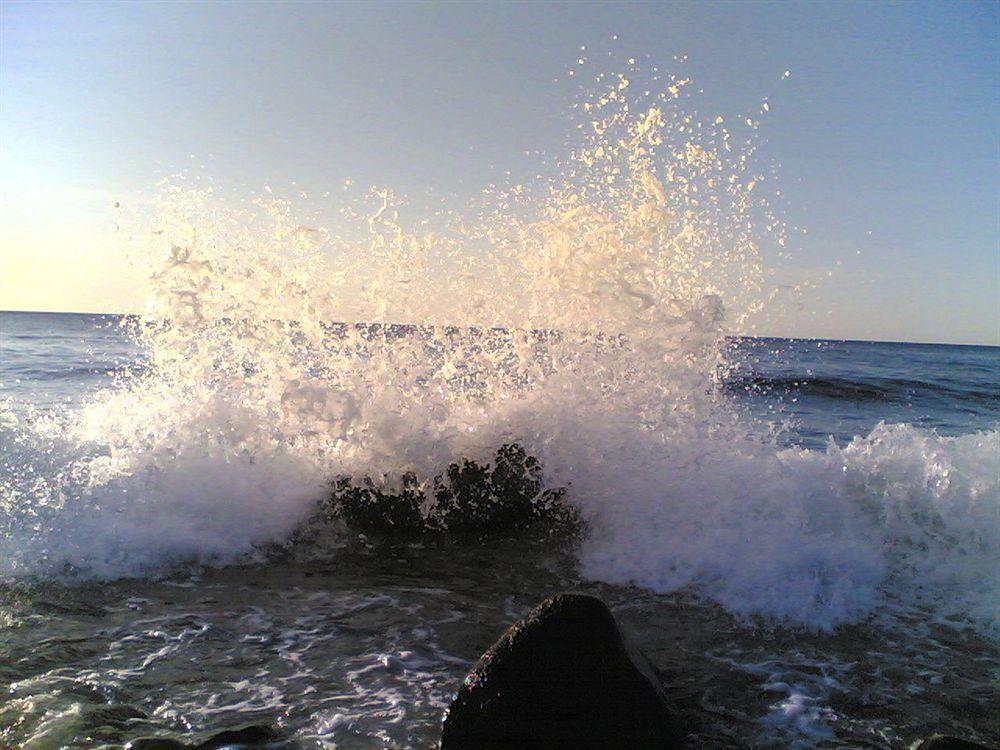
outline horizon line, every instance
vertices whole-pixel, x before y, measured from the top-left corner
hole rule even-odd
[[[880,339],[831,338],[820,336],[782,336],[767,334],[753,334],[727,333],[725,338],[770,339],[790,341],[828,342],[835,343],[890,344],[936,346],[974,347],[987,348],[1000,348],[1000,344],[960,342],[944,342]],[[116,317],[139,316],[143,313],[125,312],[105,312],[83,311],[49,310],[14,310],[0,309],[0,314],[10,313],[17,314],[112,316]],[[420,325],[407,323],[390,323],[386,325]],[[355,324],[370,324],[363,321],[354,321]],[[331,321],[339,323],[344,323],[349,321]]]

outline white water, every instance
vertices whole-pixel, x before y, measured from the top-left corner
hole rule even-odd
[[[579,105],[586,136],[549,179],[492,192],[469,210],[405,221],[391,192],[373,189],[364,212],[346,209],[331,229],[311,221],[312,204],[269,199],[234,204],[211,191],[167,184],[150,212],[140,207],[129,220],[138,261],[151,269],[155,294],[135,336],[150,358],[142,375],[125,376],[73,414],[25,419],[5,410],[6,432],[19,442],[6,453],[0,576],[50,575],[72,565],[80,574],[108,578],[156,573],[187,559],[221,564],[287,538],[310,514],[332,475],[385,477],[390,483],[409,470],[428,481],[459,456],[487,461],[498,446],[513,439],[542,461],[550,485],[566,487],[592,529],[580,552],[583,573],[595,579],[668,591],[691,589],[738,615],[821,629],[863,619],[888,604],[927,602],[990,627],[1000,619],[1000,449],[997,432],[946,439],[908,426],[882,427],[844,447],[817,451],[785,449],[712,388],[724,335],[766,300],[759,248],[786,240],[763,195],[766,181],[754,153],[755,120],[697,119],[685,109],[685,81],[653,78],[648,95],[621,77],[610,77]],[[330,331],[330,321],[421,324],[422,330],[401,336]],[[444,326],[503,328],[488,336]]]

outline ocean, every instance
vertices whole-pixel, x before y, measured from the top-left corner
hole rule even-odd
[[[429,748],[437,744],[443,714],[470,667],[509,624],[555,591],[591,592],[608,603],[625,633],[659,669],[692,748],[906,748],[934,731],[1000,743],[997,679],[1000,674],[1000,348],[733,337],[771,318],[806,325],[816,259],[803,258],[802,228],[787,225],[782,183],[758,133],[768,103],[748,112],[715,114],[687,77],[629,63],[628,70],[579,85],[563,154],[533,153],[531,174],[504,174],[471,196],[414,194],[347,182],[325,192],[277,184],[249,194],[196,172],[176,174],[113,203],[107,241],[122,252],[119,278],[133,278],[140,317],[0,313],[0,745],[27,748],[111,748],[144,734],[200,742],[213,732],[257,722],[275,726],[294,748]]]
[[[576,589],[607,600],[626,633],[660,670],[689,727],[692,747],[904,748],[937,730],[993,744],[1000,741],[998,618],[1000,611],[1000,347],[758,338],[717,338],[697,385],[655,394],[672,408],[664,415],[626,409],[617,423],[613,377],[639,383],[636,374],[610,367],[580,400],[526,399],[495,416],[482,413],[532,389],[468,364],[489,359],[510,377],[513,333],[399,326],[390,334],[363,326],[321,326],[308,336],[299,325],[213,319],[213,329],[179,337],[184,320],[163,327],[119,316],[0,312],[0,745],[15,748],[113,748],[136,736],[161,735],[191,740],[250,722],[278,726],[296,748],[422,748],[435,746],[443,712],[478,655],[513,621],[550,593]],[[302,538],[335,473],[386,480],[402,468],[429,475],[465,454],[487,463],[498,444],[516,437],[589,521],[585,538],[565,544],[540,536],[379,538],[330,523]],[[551,335],[534,331],[521,341],[550,383],[570,367]],[[406,404],[385,385],[420,366],[418,353],[448,376],[412,372]],[[470,394],[461,404],[415,397],[442,381]],[[378,375],[362,383],[359,369],[336,369],[345,358]],[[586,339],[604,357],[619,344]],[[265,364],[284,357],[280,377]]]

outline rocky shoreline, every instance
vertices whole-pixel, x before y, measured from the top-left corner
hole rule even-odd
[[[483,655],[461,685],[443,719],[439,750],[673,750],[689,747],[683,712],[672,702],[669,688],[650,661],[626,639],[608,606],[596,596],[562,592],[546,599],[504,633]],[[273,727],[255,725],[222,732],[193,745],[169,738],[151,737],[133,739],[125,745],[125,750],[295,750],[296,744]],[[936,733],[911,745],[913,750],[998,750],[994,746]]]

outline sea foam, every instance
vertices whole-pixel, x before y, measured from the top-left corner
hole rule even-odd
[[[164,572],[180,562],[227,563],[287,540],[311,515],[336,475],[395,486],[408,473],[427,486],[454,460],[488,461],[500,446],[515,442],[541,461],[549,487],[562,488],[589,525],[579,553],[583,574],[595,579],[643,586],[661,592],[692,590],[741,617],[820,629],[857,621],[892,603],[927,604],[987,623],[998,621],[995,571],[1000,565],[1000,455],[996,432],[950,438],[904,425],[881,425],[868,436],[821,450],[782,448],[771,425],[749,418],[716,383],[728,356],[723,337],[769,300],[760,248],[785,245],[783,226],[768,207],[769,170],[757,157],[756,118],[695,117],[687,100],[687,80],[656,75],[638,88],[623,76],[601,76],[575,109],[583,127],[576,148],[538,180],[496,188],[469,208],[406,219],[406,205],[387,190],[373,189],[322,224],[315,204],[265,196],[241,201],[176,176],[119,221],[134,236],[136,262],[147,267],[152,289],[148,310],[127,324],[144,361],[69,414],[39,415],[6,406],[0,576],[41,576],[66,573],[111,578]]]

